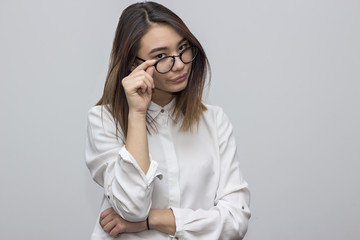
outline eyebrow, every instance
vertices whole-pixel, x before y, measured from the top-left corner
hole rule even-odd
[[[150,55],[155,52],[160,51],[168,50],[170,48],[166,47],[158,47],[160,48],[155,48],[150,51],[149,54]],[[178,45],[182,44],[184,42],[188,40],[185,38],[184,38],[178,42]]]

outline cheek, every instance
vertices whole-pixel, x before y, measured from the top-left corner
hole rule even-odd
[[[188,63],[190,64],[185,64],[185,68],[188,73],[190,72],[192,67],[192,63]]]

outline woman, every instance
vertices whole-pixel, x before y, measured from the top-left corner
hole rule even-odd
[[[105,191],[99,218],[92,235],[92,239],[151,239],[241,239],[245,235],[250,215],[248,185],[243,179],[239,168],[235,142],[231,125],[221,108],[202,104],[202,95],[208,67],[208,62],[202,46],[178,16],[163,6],[153,2],[131,4],[121,15],[114,40],[109,70],[102,98],[88,113],[88,132],[86,150],[86,161],[93,178]]]

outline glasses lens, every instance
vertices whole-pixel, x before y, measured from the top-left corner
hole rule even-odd
[[[169,56],[163,58],[156,63],[156,70],[160,73],[165,73],[169,72],[172,68],[174,64],[174,61],[176,56]],[[185,64],[191,63],[196,57],[198,51],[196,47],[191,47],[186,49],[179,55],[179,56],[182,62]]]
[[[197,48],[193,47],[192,47],[185,49],[181,54],[181,60],[186,64],[192,62],[195,58],[197,54]]]
[[[169,72],[173,65],[173,59],[174,61],[173,57],[169,56],[170,57],[165,57],[159,61],[158,62],[156,66],[157,71],[160,73],[164,73]]]

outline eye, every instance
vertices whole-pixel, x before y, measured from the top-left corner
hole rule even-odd
[[[179,47],[179,51],[181,51],[185,50],[188,46],[188,44],[184,44]]]
[[[167,56],[163,53],[160,54],[158,54],[154,57],[157,59],[161,59]]]

